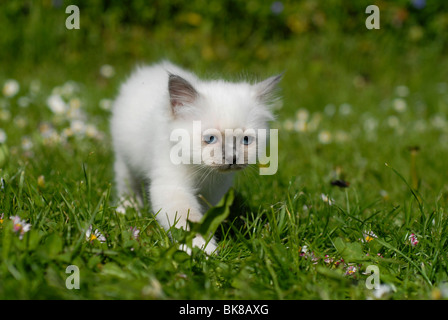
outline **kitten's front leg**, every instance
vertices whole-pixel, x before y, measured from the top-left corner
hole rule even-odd
[[[202,217],[200,206],[195,195],[188,186],[182,186],[177,183],[175,184],[164,182],[152,181],[150,189],[150,197],[153,210],[158,213],[156,218],[161,225],[165,230],[169,230],[173,226],[187,230],[188,230],[188,225],[187,220],[194,222],[199,222]],[[193,240],[193,246],[201,248],[208,254],[213,253],[217,247],[216,241],[212,238],[204,248],[206,241],[202,236],[198,235]],[[180,247],[189,253],[189,250],[184,246]]]

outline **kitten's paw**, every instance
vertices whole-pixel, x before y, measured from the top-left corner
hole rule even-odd
[[[130,207],[133,208],[138,209],[137,204],[129,200],[125,199],[121,201],[120,202],[120,203],[116,209],[116,212],[121,214],[125,214],[126,212],[126,208]]]
[[[126,207],[122,205],[120,205],[116,208],[116,212],[121,214],[125,214],[126,212]]]
[[[196,236],[193,240],[193,247],[196,247],[194,246],[201,248],[206,254],[210,255],[216,252],[217,246],[215,239],[213,237],[207,244],[207,246],[205,239],[201,236]]]
[[[213,237],[206,245],[206,241],[203,237],[198,235],[193,239],[192,243],[193,247],[197,247],[204,251],[207,255],[212,255],[210,254],[216,253],[217,245],[215,240]],[[185,245],[180,245],[180,249],[191,255],[191,248]]]

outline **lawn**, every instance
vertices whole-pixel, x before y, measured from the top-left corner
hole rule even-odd
[[[257,2],[253,1],[214,2],[207,5],[199,0],[190,3],[154,1],[151,5],[139,0],[124,8],[119,1],[74,1],[80,8],[80,29],[66,29],[68,1],[9,1],[0,8],[0,19],[3,30],[0,42],[0,224],[0,299],[425,299],[448,299],[448,38],[448,5],[426,1],[357,1],[357,5],[344,1]],[[137,64],[150,63],[166,58],[205,77],[260,79],[285,71],[281,86],[282,102],[275,105],[276,120],[272,124],[279,136],[279,167],[276,175],[262,176],[253,171],[240,172],[233,188],[235,199],[212,211],[226,217],[218,227],[219,253],[208,256],[195,248],[190,255],[176,248],[189,235],[174,232],[172,237],[159,227],[147,203],[139,211],[131,209],[124,215],[117,213],[113,174],[113,156],[109,131],[110,107],[119,87]],[[375,2],[381,11],[381,30],[365,28],[366,6]],[[369,287],[374,281],[380,289]]]

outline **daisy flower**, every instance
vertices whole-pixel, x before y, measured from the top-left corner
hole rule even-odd
[[[321,196],[322,201],[329,204],[327,205],[331,205],[330,206],[334,204],[335,200],[334,202],[334,199],[330,198],[329,196],[322,193]]]
[[[97,138],[101,136],[100,132],[99,131],[95,126],[91,124],[87,124],[85,127],[85,132],[86,136],[90,137],[91,138]]]
[[[22,148],[23,150],[28,151],[32,149],[33,148],[33,144],[32,140],[28,137],[23,137],[21,142]]]
[[[317,264],[319,259],[320,258],[316,256],[314,252],[309,252],[308,248],[305,244],[300,250],[300,254],[298,255],[306,259],[311,258],[311,261],[314,263],[312,264]]]
[[[78,90],[79,89],[78,84],[74,81],[68,80],[70,81],[65,82],[60,89],[60,93],[65,97],[70,97],[74,95]]]
[[[291,119],[287,119],[283,124],[284,129],[288,131],[292,131],[294,128],[294,123]]]
[[[131,234],[131,238],[135,240],[138,240],[140,231],[137,227],[130,227]]]
[[[332,264],[334,261],[334,259],[328,255],[325,255],[324,263],[325,262],[327,264]]]
[[[294,122],[294,130],[297,132],[306,132],[307,130],[307,122],[303,120],[296,120],[298,121]]]
[[[20,240],[24,237],[22,236],[31,229],[31,224],[27,223],[18,216],[11,216],[10,219],[13,220],[13,230],[15,233],[19,233],[19,238]],[[3,219],[3,214],[2,217]]]
[[[405,112],[407,108],[407,104],[405,100],[401,98],[397,98],[393,100],[393,106],[395,110],[396,111],[400,113],[401,113]]]
[[[319,142],[323,144],[327,144],[331,143],[332,139],[332,136],[330,132],[326,130],[324,130],[319,133],[318,138]]]
[[[101,244],[102,243],[106,242],[106,239],[102,233],[97,229],[92,233],[92,226],[91,224],[86,232],[86,241],[88,241],[92,243],[94,240],[98,240]]]
[[[383,199],[384,200],[389,200],[390,197],[389,196],[388,192],[385,190],[380,190],[380,192],[379,192],[381,196]]]
[[[84,135],[86,130],[86,125],[84,121],[80,120],[72,120],[70,124],[70,128],[74,133],[75,134]]]
[[[113,66],[106,64],[102,66],[101,65],[100,72],[101,76],[103,76],[105,78],[112,78],[115,74],[115,70]]]
[[[404,97],[408,96],[410,91],[408,87],[404,85],[400,85],[395,88],[395,90],[396,94],[400,97]]]
[[[338,267],[336,266],[343,265],[345,263],[343,258],[340,259],[335,262],[335,266]]]
[[[47,99],[47,105],[54,114],[61,114],[66,113],[69,108],[67,104],[65,102],[60,95],[54,94]]]
[[[309,117],[309,113],[307,109],[304,109],[302,108],[297,111],[296,116],[297,120],[304,121],[308,121]]]
[[[19,84],[16,80],[12,79],[10,79],[5,82],[5,83],[2,91],[4,96],[9,98],[14,96],[18,93],[20,89],[20,85]]]
[[[419,242],[416,235],[413,233],[412,232],[408,238],[409,242],[410,241],[411,246],[413,246],[413,247],[417,246],[418,242]]]
[[[348,265],[346,269],[345,275],[348,276],[346,275],[350,276],[354,275],[357,271],[357,270],[356,266],[352,265]]]
[[[316,256],[314,252],[311,252],[310,256],[311,258],[311,262],[312,260],[313,264],[317,264],[319,260],[319,257]]]
[[[363,239],[360,241],[365,242],[370,242],[374,240],[376,237],[377,239],[377,235],[371,231],[364,231],[363,234]]]

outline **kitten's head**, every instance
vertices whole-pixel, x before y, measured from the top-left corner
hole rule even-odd
[[[220,80],[210,81],[201,81],[193,79],[187,80],[177,75],[170,74],[168,84],[170,102],[175,126],[188,131],[191,139],[189,152],[191,163],[202,164],[222,172],[243,169],[249,164],[255,163],[258,149],[266,147],[266,133],[268,129],[268,122],[274,119],[271,109],[272,104],[275,99],[275,94],[277,85],[281,79],[282,75],[273,76],[261,82],[253,84],[245,82],[233,83]]]

